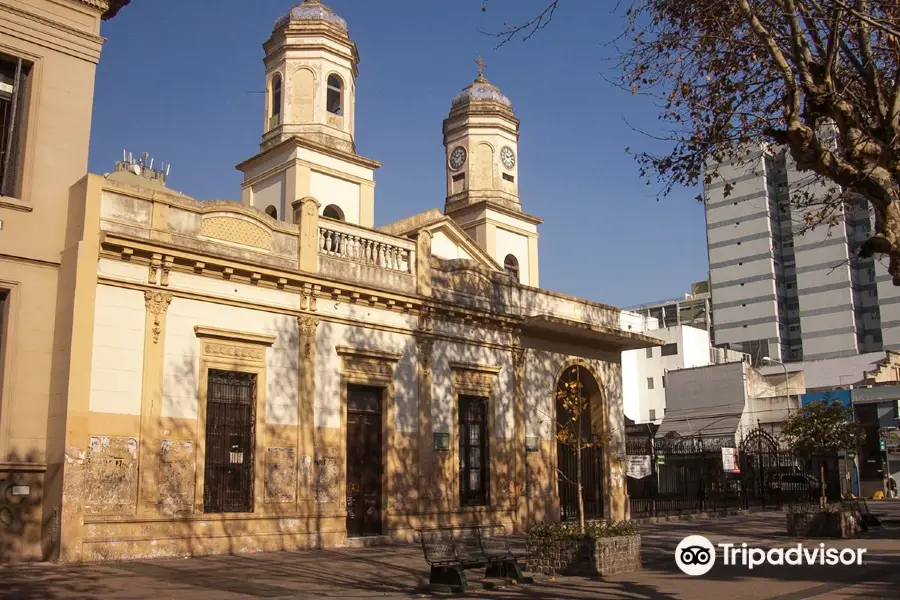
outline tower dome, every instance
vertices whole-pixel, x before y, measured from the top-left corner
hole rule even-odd
[[[511,109],[512,104],[509,98],[496,86],[491,84],[481,72],[474,81],[455,96],[452,102],[452,107],[471,102],[497,102]]]
[[[288,13],[276,21],[273,29],[278,29],[292,22],[303,22],[316,21],[325,22],[335,26],[344,31],[348,31],[347,22],[319,0],[305,0],[297,5]]]

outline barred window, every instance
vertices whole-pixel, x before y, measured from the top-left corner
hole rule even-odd
[[[487,454],[487,400],[481,397],[461,396],[459,400],[459,440],[460,450],[459,454],[460,466],[459,470],[461,498],[461,506],[487,506],[489,482]]]
[[[254,428],[257,387],[256,374],[210,369],[208,374],[204,492],[204,513],[253,512],[253,474],[255,435]]]

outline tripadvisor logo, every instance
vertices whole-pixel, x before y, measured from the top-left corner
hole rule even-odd
[[[722,563],[727,566],[743,566],[749,569],[763,565],[784,566],[818,565],[829,566],[846,565],[862,565],[866,549],[852,548],[827,548],[823,542],[814,547],[805,547],[801,544],[786,548],[773,548],[767,549],[747,546],[749,544],[719,543]],[[684,538],[676,547],[675,554],[676,563],[680,570],[689,576],[699,576],[708,573],[715,564],[717,557],[716,547],[704,536],[695,535]]]

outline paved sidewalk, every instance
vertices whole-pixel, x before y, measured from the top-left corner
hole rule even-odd
[[[303,598],[415,598],[431,596],[418,587],[427,583],[428,571],[418,546],[387,547],[209,557],[71,566],[27,565],[0,568],[0,598],[38,600],[78,599],[165,600],[283,600]],[[843,566],[736,568],[717,564],[709,574],[694,579],[683,574],[676,568],[672,553],[679,540],[690,534],[706,535],[711,541],[744,541],[764,547],[788,546],[797,543],[783,535],[784,517],[779,513],[757,513],[740,517],[661,523],[642,527],[644,570],[607,578],[539,577],[534,585],[512,586],[498,590],[470,592],[466,597],[503,599],[510,598],[670,600],[695,600],[699,597],[734,600],[842,600],[859,597],[900,599],[900,521],[867,538],[827,543],[831,547],[867,548],[866,563],[861,569]]]

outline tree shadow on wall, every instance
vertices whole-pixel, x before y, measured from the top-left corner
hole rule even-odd
[[[3,462],[19,466],[5,472],[0,472],[0,564],[22,560],[40,559],[41,545],[41,500],[43,496],[44,478],[44,468],[35,466],[44,460],[35,451],[23,456],[13,452],[6,456]]]

